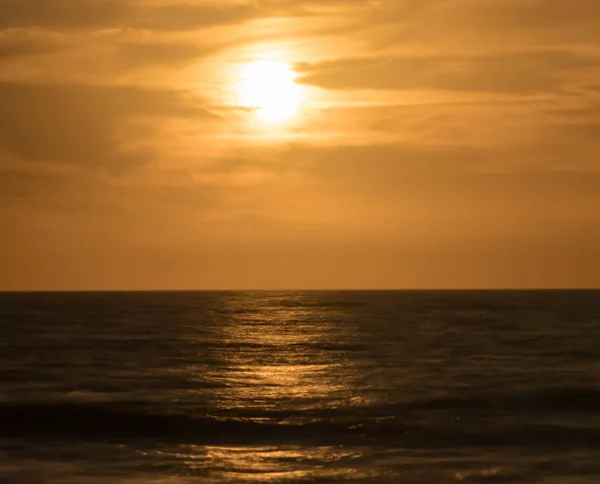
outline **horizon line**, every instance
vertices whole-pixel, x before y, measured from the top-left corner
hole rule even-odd
[[[464,287],[466,288],[317,288],[307,288],[297,289],[289,288],[285,289],[261,288],[245,288],[225,289],[221,288],[211,289],[27,289],[23,290],[17,289],[0,289],[0,294],[49,293],[157,293],[161,292],[166,293],[197,293],[220,292],[224,293],[231,292],[341,292],[473,292],[477,291],[482,292],[537,292],[596,291],[600,291],[600,287],[542,287],[538,288],[518,287],[492,288],[494,287],[474,288]]]

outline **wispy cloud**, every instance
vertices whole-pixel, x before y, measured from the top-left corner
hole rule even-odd
[[[129,152],[121,145],[127,137],[127,121],[135,116],[142,117],[162,116],[207,117],[210,113],[195,101],[176,91],[147,89],[134,87],[23,84],[0,82],[0,147],[25,161],[44,161],[93,165],[120,166],[143,163],[148,155],[143,151]]]
[[[19,58],[44,54],[50,54],[58,51],[64,46],[53,36],[36,34],[20,31],[9,31],[0,33],[0,61],[10,59]]]
[[[131,41],[122,43],[118,47],[121,64],[123,69],[129,69],[137,67],[152,66],[173,67],[173,66],[190,64],[196,60],[217,52],[223,46],[217,45],[200,45],[196,43],[184,42],[156,42]]]
[[[192,3],[185,2],[153,5],[140,2],[115,0],[0,0],[0,28],[28,28],[33,27],[59,29],[104,28],[132,28],[162,30],[173,30],[192,29],[239,22],[260,15],[260,11],[251,5],[236,5],[204,2]]]
[[[332,89],[439,89],[453,91],[487,91],[503,93],[525,93],[558,89],[564,81],[564,74],[571,70],[587,67],[600,67],[600,58],[588,58],[562,52],[534,52],[525,53],[494,55],[486,57],[401,57],[375,58],[371,57],[342,59],[311,64],[300,65],[298,69],[305,74],[301,79],[305,83]]]

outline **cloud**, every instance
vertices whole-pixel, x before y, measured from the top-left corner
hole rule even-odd
[[[201,28],[240,23],[268,14],[251,5],[228,5],[216,2],[212,4],[208,3],[188,4],[183,3],[146,9],[138,8],[132,14],[130,19],[124,22],[124,26],[135,28],[158,30],[193,30]]]
[[[390,178],[386,175],[405,173],[421,173],[430,177],[453,171],[462,171],[467,167],[475,165],[485,159],[487,151],[483,149],[466,146],[454,146],[450,145],[432,146],[409,143],[388,143],[386,144],[371,144],[359,146],[351,145],[316,146],[300,145],[290,149],[282,156],[283,160],[288,160],[293,164],[309,167],[312,173],[319,173],[326,178],[336,179],[336,172],[341,176],[352,176],[356,173],[363,172],[361,177],[365,183],[374,176],[381,181],[390,180],[393,184],[395,176]],[[338,164],[343,164],[344,169],[338,170]]]
[[[432,0],[426,3],[418,0],[409,0],[402,2],[391,0],[374,2],[366,20],[376,28],[378,24],[393,23],[410,24],[427,17],[435,27],[449,26],[454,27],[461,26],[478,29],[487,29],[491,28],[502,29],[568,27],[574,25],[578,26],[595,24],[600,18],[600,7],[596,0],[574,0],[567,2],[560,0],[508,0],[504,1],[488,0]]]
[[[597,148],[597,142],[600,138],[600,119],[593,122],[587,122],[565,123],[556,124],[552,126],[552,133],[555,137],[559,136],[568,142],[581,144],[583,142],[593,143],[593,147]]]
[[[575,49],[597,46],[600,41],[600,31],[596,28],[600,19],[600,4],[595,0],[576,0],[569,2],[558,0],[427,0],[376,0],[369,2],[351,2],[347,5],[338,4],[340,8],[314,9],[322,22],[314,23],[313,33],[348,38],[359,50],[362,43],[371,52],[394,52],[399,48],[408,49],[412,52],[458,53],[505,52],[509,49],[516,51],[537,47],[562,48],[569,46]],[[338,2],[323,2],[331,7]],[[326,22],[337,16],[335,23]]]
[[[456,8],[457,13],[461,15],[465,22],[483,28],[506,28],[510,29],[531,27],[548,29],[555,27],[563,28],[573,26],[579,27],[593,25],[600,21],[600,6],[596,0],[574,0],[567,2],[560,0],[533,1],[529,0],[499,2],[483,1],[466,2],[462,5],[458,4]]]
[[[272,0],[250,2],[206,1],[183,0],[170,2],[158,2],[150,3],[138,0],[0,0],[0,28],[38,28],[67,30],[72,29],[128,28],[164,31],[194,30],[222,25],[230,25],[272,16],[281,17],[292,17],[322,14],[321,8],[340,7],[360,7],[369,5],[370,1],[360,0],[316,0],[303,2]]]
[[[244,21],[257,16],[259,12],[251,5],[225,5],[217,3],[181,3],[151,6],[125,0],[0,0],[0,28],[29,28],[33,27],[55,29],[100,28],[136,28],[158,30],[177,30],[194,29]]]
[[[281,162],[289,164],[290,168],[314,180],[317,185],[335,197],[347,196],[357,201],[357,208],[375,206],[380,212],[378,216],[390,217],[405,214],[439,224],[453,207],[462,216],[477,213],[483,217],[491,212],[499,218],[520,219],[514,209],[520,205],[523,217],[541,212],[549,222],[554,214],[558,217],[575,218],[573,209],[580,215],[596,213],[600,210],[600,167],[574,163],[572,152],[561,152],[558,158],[553,146],[543,141],[535,145],[515,146],[506,150],[498,146],[478,147],[462,145],[431,146],[405,143],[358,146],[344,145],[323,147],[303,145],[294,147],[281,154]],[[399,210],[405,202],[411,208]],[[598,157],[589,156],[592,163]]]
[[[0,164],[0,198],[4,204],[7,201],[27,200],[36,196],[39,192],[44,192],[50,188],[54,189],[63,186],[63,179],[55,174],[37,172],[33,173],[8,167],[2,167]]]
[[[124,67],[128,68],[158,65],[163,66],[184,65],[190,63],[199,58],[212,54],[218,50],[220,46],[203,46],[195,44],[187,43],[141,42],[130,42],[119,45],[119,51],[120,59]]]
[[[122,140],[127,138],[127,122],[134,117],[170,116],[174,117],[201,118],[209,116],[209,112],[192,99],[177,91],[147,89],[131,87],[43,85],[2,82],[0,86],[0,148],[22,159],[30,161],[43,161],[72,164],[86,164],[92,166],[110,166],[116,169],[142,163],[148,160],[148,153],[141,150],[126,150]]]
[[[113,0],[0,0],[0,28],[22,28],[35,27],[60,29],[64,28],[97,27],[115,26],[129,15],[131,8],[129,1]]]
[[[537,261],[552,285],[577,266],[582,280],[597,275],[588,265],[598,251],[600,207],[598,80],[599,0],[77,0],[0,0],[0,62],[10,65],[0,81],[0,218],[12,229],[0,234],[0,257],[11,270],[0,273],[0,285],[7,287],[145,287],[149,280],[164,287],[367,285],[521,284],[530,257],[546,251]],[[287,62],[297,62],[302,82],[339,92],[309,89],[302,115],[284,126],[258,124],[249,113],[226,104],[234,101],[235,63],[261,53],[278,50]],[[213,96],[213,105],[178,86]],[[496,271],[513,274],[500,282]]]
[[[31,35],[21,32],[0,32],[0,60],[5,59],[52,53],[59,51],[62,47],[60,43],[53,39],[46,36],[37,36]]]
[[[410,0],[401,2],[391,0],[375,3],[365,11],[360,20],[350,27],[361,34],[366,34],[369,44],[384,48],[400,44],[424,44],[433,41],[437,47],[442,41],[445,45],[461,43],[474,51],[483,46],[528,45],[529,42],[547,44],[561,44],[600,41],[597,25],[600,20],[600,6],[596,0],[575,0],[567,2],[560,0],[508,0],[504,1],[488,0],[432,0],[425,2]]]
[[[591,66],[600,66],[600,60],[593,58],[586,58],[563,52],[537,52],[533,53],[508,54],[484,57],[425,57],[349,58],[298,65],[299,71],[303,73],[300,82],[330,89],[381,89],[396,90],[419,89],[436,89],[452,91],[482,91],[502,93],[527,93],[558,89],[563,82],[559,74],[567,70]]]

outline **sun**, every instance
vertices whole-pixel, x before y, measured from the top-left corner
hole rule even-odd
[[[238,102],[242,107],[254,109],[259,119],[266,122],[283,122],[295,116],[304,100],[303,88],[295,82],[295,74],[290,65],[280,61],[272,60],[258,60],[243,65],[240,71],[239,80],[237,84]]]

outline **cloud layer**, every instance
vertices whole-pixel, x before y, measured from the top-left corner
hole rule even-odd
[[[309,0],[214,1],[210,0],[0,0],[0,219],[6,229],[0,236],[0,289],[320,287],[576,287],[600,285],[600,147],[600,55],[600,4],[595,0],[430,0]],[[272,54],[293,65],[308,94],[302,114],[286,126],[264,126],[236,104],[235,81],[240,62]]]

